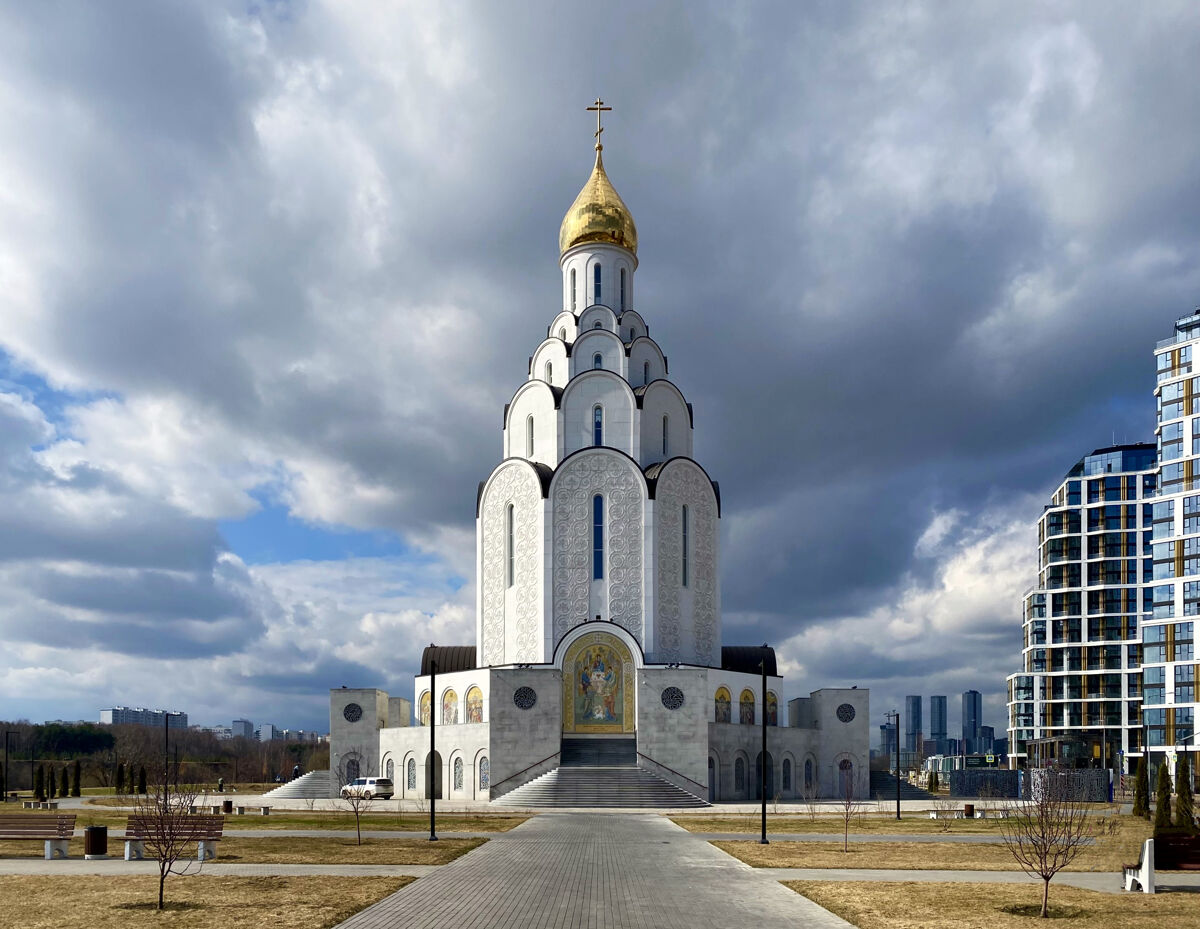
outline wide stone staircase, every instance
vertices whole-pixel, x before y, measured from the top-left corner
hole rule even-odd
[[[896,776],[888,771],[871,770],[869,783],[870,797],[876,799],[893,800],[896,796]],[[905,780],[900,781],[900,800],[930,800],[934,799],[933,795]]]
[[[331,783],[331,773],[327,771],[310,771],[296,779],[289,782],[264,794],[264,797],[275,799],[325,799],[330,797]]]
[[[559,767],[494,800],[492,805],[539,808],[692,808],[708,806],[707,802],[637,765],[636,739],[569,739],[563,738]]]

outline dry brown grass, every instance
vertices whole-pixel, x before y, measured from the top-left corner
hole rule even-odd
[[[903,813],[903,818],[897,822],[893,814],[887,815],[868,813],[855,817],[851,825],[851,834],[928,834],[999,835],[999,819],[930,820],[927,813]],[[737,814],[729,816],[670,816],[671,820],[690,832],[709,833],[740,833],[759,834],[761,825],[760,815]],[[823,833],[841,834],[843,827],[841,817],[823,816],[812,820],[807,817],[767,815],[768,833],[793,833],[800,834]],[[1133,817],[1124,816],[1120,820],[1132,820]],[[1110,817],[1097,817],[1098,822]]]
[[[364,839],[360,846],[352,838],[336,838],[271,837],[267,838],[225,838],[217,845],[217,862],[230,862],[282,864],[363,864],[442,865],[454,860],[484,843],[487,839],[442,839],[434,843],[424,839]]]
[[[755,867],[899,869],[910,870],[935,869],[958,870],[1020,870],[1014,859],[1003,845],[974,843],[904,842],[853,842],[845,853],[840,842],[813,842],[777,841],[765,846],[752,841],[716,841],[713,845]],[[1141,844],[1149,835],[1149,823],[1129,817],[1116,834],[1097,837],[1095,846],[1087,847],[1068,870],[1118,872],[1124,863],[1137,860]]]
[[[249,863],[340,864],[386,864],[439,865],[452,861],[484,843],[487,839],[441,839],[437,842],[430,842],[426,839],[365,839],[360,847],[353,838],[338,837],[318,838],[281,836],[264,838],[223,838],[217,845],[217,861]],[[42,841],[24,840],[20,841],[0,841],[0,858],[41,858],[44,853]],[[80,858],[84,855],[83,838],[75,838],[69,844],[69,857]],[[124,840],[109,838],[109,856],[121,857]]]
[[[1041,904],[1041,885],[970,883],[824,882],[796,881],[784,884],[862,929],[1032,929],[1042,923],[1036,918]],[[1051,884],[1050,913],[1076,929],[1200,929],[1200,902],[1194,894],[1110,894]]]
[[[0,877],[0,913],[8,914],[4,923],[24,929],[138,929],[144,927],[186,929],[321,929],[335,925],[414,880],[406,877],[219,877],[204,875],[168,879],[166,891],[167,910],[160,913],[154,908],[157,900],[157,876],[122,877],[76,876]]]
[[[353,814],[347,811],[292,811],[273,809],[269,817],[252,813],[242,816],[231,814],[226,817],[226,829],[313,830],[317,829],[344,830],[355,828]],[[505,832],[528,820],[531,815],[484,814],[437,814],[438,832]],[[362,814],[362,829],[369,830],[428,832],[429,813],[382,811],[368,810]],[[123,827],[127,813],[106,808],[116,806],[132,809],[132,802],[110,797],[91,800],[78,814],[77,825],[105,825]]]

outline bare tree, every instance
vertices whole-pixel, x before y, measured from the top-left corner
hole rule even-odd
[[[819,791],[815,781],[810,780],[809,782],[805,783],[801,789],[801,801],[811,821],[815,821],[820,810],[819,795]]]
[[[837,808],[839,816],[843,819],[843,851],[848,853],[848,836],[851,823],[855,817],[861,815],[866,809],[866,804],[858,798],[859,789],[862,785],[862,772],[853,766],[844,770],[835,770],[835,777],[839,778],[838,785]]]
[[[1044,769],[1030,772],[1032,800],[1009,809],[1007,817],[1000,820],[999,830],[1005,845],[1025,874],[1042,878],[1043,892],[1040,916],[1047,919],[1049,885],[1056,873],[1066,867],[1082,852],[1092,833],[1090,826],[1090,807],[1083,797],[1083,786],[1070,770]]]
[[[158,909],[164,909],[164,893],[166,878],[171,874],[181,875],[198,872],[204,862],[197,859],[184,857],[192,843],[196,842],[195,819],[189,812],[195,803],[198,791],[194,786],[170,786],[159,783],[154,785],[149,793],[138,798],[135,815],[144,834],[143,845],[158,860],[159,869]]]
[[[369,801],[362,790],[353,789],[353,783],[361,774],[360,768],[363,752],[355,746],[343,753],[335,770],[341,802],[355,817],[357,844],[362,845],[361,830],[361,815],[369,806]]]

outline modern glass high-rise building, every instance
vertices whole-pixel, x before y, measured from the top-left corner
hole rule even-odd
[[[929,699],[930,718],[929,729],[929,738],[937,743],[937,752],[944,755],[947,750],[947,697],[943,695],[932,695]]]
[[[1038,521],[1038,583],[1023,596],[1024,637],[1022,671],[1008,677],[1009,757],[1012,766],[1049,762],[1117,766],[1129,771],[1128,758],[1141,755],[1141,623],[1150,614],[1150,533],[1157,483],[1155,445],[1142,443],[1098,449],[1075,464],[1060,483]],[[964,739],[967,709],[964,694]]]
[[[905,750],[909,752],[921,752],[923,745],[922,699],[920,695],[908,695],[905,699]]]
[[[961,718],[962,738],[966,753],[971,754],[979,752],[980,730],[982,719],[982,696],[980,692],[972,689],[962,693],[962,711]]]
[[[1200,310],[1177,320],[1172,337],[1160,341],[1155,349],[1158,471],[1159,495],[1153,506],[1152,549],[1152,586],[1150,592],[1150,616],[1145,619],[1142,630],[1142,714],[1146,750],[1151,761],[1172,760],[1180,750],[1193,752],[1193,771],[1200,755],[1195,724],[1197,709],[1196,680],[1200,673],[1194,646],[1196,617],[1200,614],[1200,376],[1193,375],[1200,357]]]

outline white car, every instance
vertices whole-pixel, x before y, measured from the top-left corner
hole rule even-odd
[[[366,777],[361,777],[344,786],[341,790],[341,798],[346,799],[353,797],[360,797],[368,800],[377,798],[382,799],[391,799],[394,794],[394,786],[392,781],[386,778]]]

